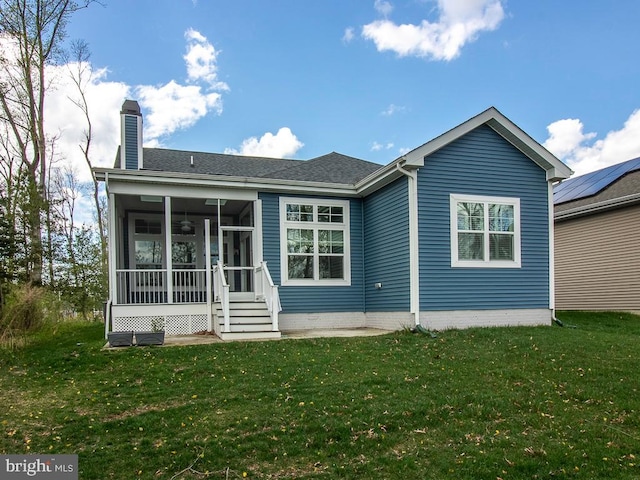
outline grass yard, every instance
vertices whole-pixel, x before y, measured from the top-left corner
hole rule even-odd
[[[81,479],[311,478],[528,479],[564,478],[587,479],[640,479],[640,317],[616,313],[563,313],[559,318],[577,328],[556,327],[479,329],[440,332],[436,338],[406,332],[366,338],[337,338],[218,344],[170,348],[142,347],[103,352],[102,325],[62,325],[55,334],[43,336],[18,352],[0,351],[0,453],[78,453]]]

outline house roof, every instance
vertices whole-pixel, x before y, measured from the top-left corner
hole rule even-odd
[[[640,170],[640,157],[620,163],[577,177],[562,182],[554,187],[554,204],[558,205],[565,202],[568,202],[595,195],[619,180],[623,176],[634,171]],[[636,194],[640,190],[636,190]]]
[[[559,220],[596,213],[601,211],[640,203],[640,157],[632,160],[615,165],[560,183],[554,187],[555,219]]]
[[[117,155],[114,169],[94,168],[98,180],[116,176],[130,180],[143,177],[156,178],[167,172],[174,174],[166,177],[179,182],[216,182],[230,187],[238,184],[275,190],[289,189],[296,192],[301,189],[314,188],[328,194],[336,194],[365,196],[413,170],[423,166],[426,157],[482,125],[487,125],[521,151],[535,163],[545,170],[547,180],[559,180],[567,178],[572,174],[571,169],[494,108],[492,107],[384,166],[334,152],[308,160],[281,159],[153,148],[143,148],[143,170],[120,170],[120,148]]]
[[[153,148],[143,148],[144,170],[192,174],[217,175],[236,177],[306,181],[352,185],[382,167],[381,165],[334,152],[305,161],[299,160],[221,154]],[[116,168],[120,163],[119,152],[116,161]]]

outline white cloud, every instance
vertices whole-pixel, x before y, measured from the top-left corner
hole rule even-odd
[[[640,109],[636,109],[628,118],[621,129],[608,132],[604,138],[596,139],[597,133],[584,133],[584,124],[578,119],[565,119],[554,122],[547,126],[549,137],[544,143],[545,147],[566,163],[574,170],[577,176],[640,156]]]
[[[389,2],[384,0],[375,0],[374,4],[374,8],[382,15],[386,17],[391,13],[393,9],[393,5]]]
[[[142,108],[146,110],[144,135],[145,145],[154,146],[159,145],[162,137],[192,126],[200,119],[212,111],[219,114],[222,110],[221,94],[217,92],[203,93],[201,86],[191,85],[187,86],[181,85],[172,80],[168,83],[160,87],[150,86],[139,86],[135,88],[136,95]]]
[[[363,26],[362,31],[363,37],[374,42],[378,51],[392,51],[401,57],[408,56],[413,56],[437,60],[452,60],[459,55],[464,45],[475,40],[480,32],[495,30],[504,17],[504,11],[501,4],[501,0],[438,0],[439,19],[433,23],[423,19],[419,24],[397,24],[387,19],[378,20]],[[380,12],[391,12],[388,8],[381,8],[379,3],[388,3],[376,1],[375,8]]]
[[[55,150],[64,162],[70,164],[76,171],[81,181],[91,180],[91,174],[86,164],[80,147],[84,142],[84,134],[88,127],[82,110],[73,104],[70,99],[79,100],[79,93],[69,75],[69,69],[78,69],[78,64],[69,64],[48,68],[47,76],[55,80],[55,87],[48,92],[45,105],[45,128],[49,135],[57,135]],[[91,64],[84,64],[87,82],[84,91],[89,108],[89,113],[92,126],[92,135],[90,155],[93,166],[113,166],[117,148],[120,141],[120,124],[119,113],[123,100],[130,94],[130,87],[123,83],[107,80],[108,71],[104,69],[92,70]]]
[[[291,157],[296,154],[298,150],[304,146],[288,127],[281,127],[275,136],[270,132],[265,133],[259,140],[257,137],[251,137],[244,140],[239,149],[226,148],[224,153],[229,154],[266,157],[277,158],[282,158]]]
[[[382,144],[376,141],[374,141],[371,148],[371,151],[375,151],[388,150],[392,149],[395,145],[392,143]]]
[[[348,43],[352,41],[355,35],[353,27],[348,27],[347,29],[346,27],[344,34],[342,38],[343,42]]]
[[[187,52],[183,57],[186,63],[188,79],[194,82],[205,81],[213,90],[228,90],[228,85],[218,80],[217,69],[217,57],[218,53],[213,45],[199,32],[193,29],[188,29],[185,33],[185,38],[187,41]]]
[[[229,90],[228,84],[218,80],[217,67],[216,61],[218,53],[212,44],[208,42],[206,37],[196,30],[188,29],[185,33],[185,38],[187,42],[187,52],[184,56],[188,79],[191,85],[182,85],[173,80],[161,86],[142,85],[135,87],[134,92],[145,112],[145,123],[144,138],[146,146],[160,146],[164,137],[177,131],[191,127],[200,119],[212,112],[218,115],[222,113],[222,92]]]
[[[394,104],[390,104],[381,114],[385,116],[391,116],[397,113],[400,113],[406,111],[406,107],[402,106],[398,106]]]

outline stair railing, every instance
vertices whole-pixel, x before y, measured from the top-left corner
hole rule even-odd
[[[214,292],[216,301],[220,302],[222,308],[224,323],[223,332],[227,333],[231,331],[230,326],[229,290],[229,286],[224,273],[224,264],[219,260],[214,268]]]
[[[256,296],[262,297],[265,302],[271,318],[272,324],[272,331],[278,331],[279,327],[278,314],[282,310],[279,296],[278,287],[273,281],[267,266],[266,262],[262,261],[256,268]]]

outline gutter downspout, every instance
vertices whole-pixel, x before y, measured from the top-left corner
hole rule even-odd
[[[551,321],[563,327],[562,322],[561,322],[556,318],[555,311],[555,230],[554,211],[553,186],[550,180],[548,183],[548,213],[549,219],[548,223],[549,239],[549,307],[551,314]]]
[[[415,325],[420,326],[419,297],[419,256],[418,209],[417,170],[406,170],[400,163],[396,163],[396,168],[399,172],[406,176],[408,180],[408,196],[409,218],[409,237],[410,259],[410,312],[413,316]]]
[[[548,196],[549,218],[549,307],[551,314],[551,321],[560,327],[577,328],[573,325],[565,325],[561,320],[556,317],[555,300],[555,207],[553,197],[553,186],[550,180],[548,183]]]

